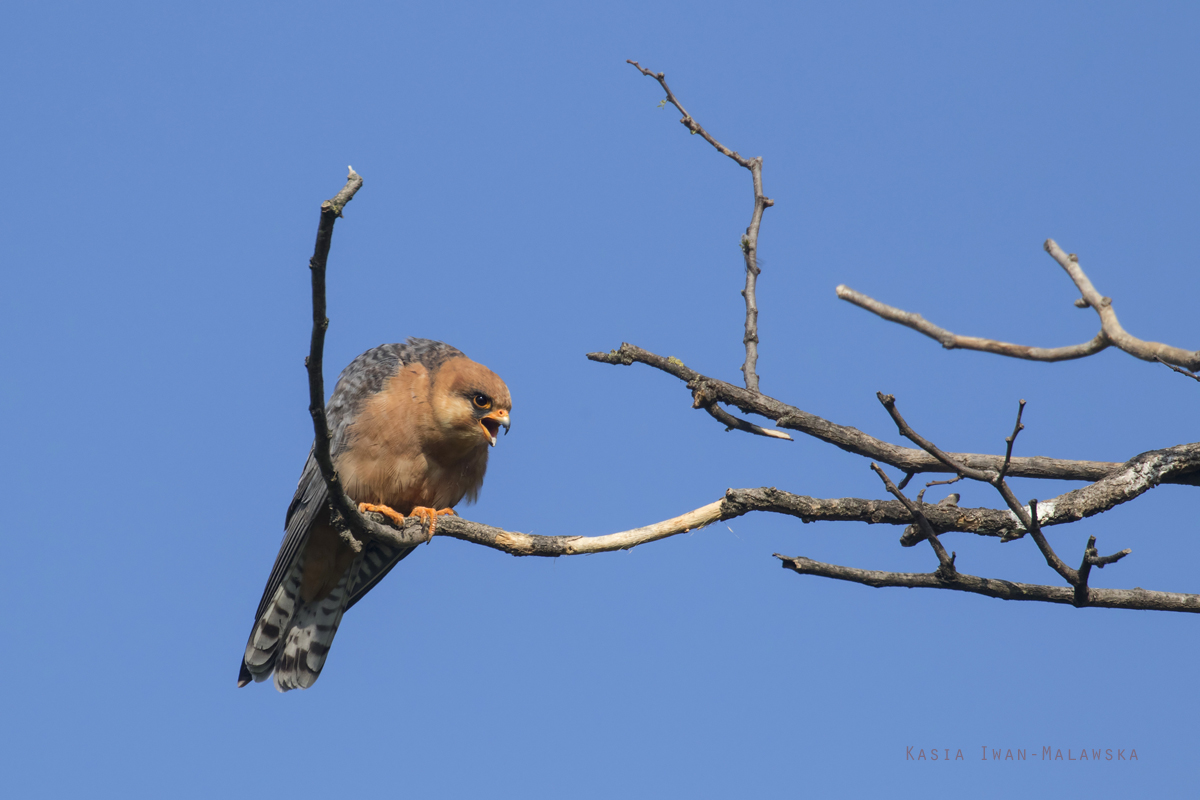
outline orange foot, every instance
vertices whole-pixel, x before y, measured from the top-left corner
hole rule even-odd
[[[402,526],[405,519],[404,515],[385,505],[379,505],[368,503],[359,503],[358,506],[360,513],[369,512],[377,512],[392,520],[398,526]]]
[[[410,513],[410,516],[417,516],[428,525],[428,538],[426,544],[432,539],[435,529],[437,517],[445,515],[455,515],[455,513],[451,508],[446,508],[438,510],[431,508],[418,506],[413,508]]]

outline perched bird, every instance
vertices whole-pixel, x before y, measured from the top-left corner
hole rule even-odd
[[[464,498],[473,503],[484,481],[489,445],[495,445],[499,427],[510,428],[511,398],[506,384],[494,373],[445,343],[411,337],[402,344],[385,344],[361,354],[343,370],[326,409],[334,465],[348,495],[364,510],[378,510],[394,518],[416,514],[432,522]],[[279,691],[310,687],[319,675],[343,615],[413,549],[368,540],[357,554],[331,525],[326,485],[311,451],[286,517],[286,534],[260,602],[240,670],[238,687],[273,676]]]

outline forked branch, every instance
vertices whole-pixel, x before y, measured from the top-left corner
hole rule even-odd
[[[746,268],[745,389],[694,372],[676,358],[664,358],[628,344],[608,353],[590,353],[588,359],[611,364],[644,363],[684,381],[693,394],[693,407],[702,409],[727,428],[774,438],[792,438],[780,428],[799,431],[846,450],[890,465],[906,473],[899,487],[874,462],[872,466],[896,501],[810,498],[773,489],[729,489],[721,499],[671,519],[628,531],[598,536],[542,536],[507,531],[455,517],[441,519],[435,534],[475,543],[515,555],[551,557],[623,550],[759,511],[791,515],[805,522],[826,520],[909,526],[900,540],[906,547],[928,539],[939,563],[935,572],[926,574],[878,572],[777,555],[793,571],[878,586],[927,587],[972,592],[1005,599],[1030,600],[1086,606],[1200,612],[1200,595],[1090,588],[1090,572],[1126,557],[1129,550],[1101,557],[1090,538],[1077,570],[1066,565],[1052,549],[1042,529],[1088,517],[1131,499],[1162,483],[1200,484],[1200,442],[1144,453],[1123,464],[1012,456],[1014,443],[1023,426],[1020,411],[1003,455],[946,453],[912,429],[895,408],[894,397],[879,395],[903,435],[919,446],[906,449],[823,419],[760,393],[757,371],[757,239],[763,211],[773,203],[762,192],[762,158],[746,159],[722,145],[689,115],[667,85],[664,73],[654,73],[630,61],[642,74],[656,79],[682,116],[681,123],[752,174],[756,207],[741,243]],[[315,433],[314,456],[321,469],[334,508],[352,546],[371,536],[402,547],[430,539],[424,521],[412,517],[395,527],[379,513],[362,515],[341,487],[330,457],[330,436],[324,410],[322,359],[326,328],[325,271],[335,221],[363,183],[352,169],[344,190],[323,205],[312,267],[313,329],[308,360],[310,407]],[[957,335],[842,286],[837,295],[890,320],[911,327],[951,348],[973,349],[1033,360],[1052,361],[1088,356],[1114,345],[1138,357],[1158,361],[1200,380],[1192,371],[1200,367],[1200,354],[1134,338],[1121,328],[1110,301],[1095,290],[1073,255],[1066,255],[1050,239],[1045,248],[1062,265],[1081,292],[1080,306],[1096,309],[1103,329],[1092,341],[1070,347],[1043,349]],[[938,537],[953,530],[1013,540],[1029,534],[1050,566],[1069,584],[1068,588],[1020,584],[962,574]],[[989,483],[1002,495],[1008,510],[959,508],[956,494],[936,505],[925,505],[922,490],[915,503],[903,494],[904,486],[924,471],[955,474],[950,483],[965,477]],[[1007,485],[1008,476],[1091,481],[1088,485],[1047,501],[1021,504]],[[778,429],[765,428],[730,414],[722,404],[774,421]]]
[[[721,402],[775,421],[778,427],[801,432],[845,450],[892,466],[906,473],[953,472],[951,468],[922,450],[902,447],[872,437],[855,428],[834,423],[764,394],[753,392],[692,370],[677,358],[664,357],[624,342],[619,348],[606,353],[596,352],[586,354],[590,360],[613,365],[644,364],[671,375],[684,382],[692,392],[702,391],[709,402]],[[1097,481],[1121,467],[1117,462],[1078,461],[1040,457],[1011,458],[1008,474],[1012,476],[1051,479]],[[1004,464],[1004,458],[998,455],[951,453],[955,460],[973,468],[998,471]],[[1190,474],[1183,471],[1173,471],[1163,482],[1178,483],[1194,483],[1200,480],[1200,473]]]
[[[966,349],[993,353],[1009,357],[1050,362],[1075,359],[1093,355],[1112,345],[1142,360],[1163,362],[1169,366],[1184,367],[1187,371],[1176,370],[1188,375],[1200,368],[1200,351],[1188,351],[1169,345],[1141,340],[1127,333],[1119,322],[1110,298],[1100,295],[1080,265],[1076,255],[1064,253],[1053,239],[1048,239],[1043,247],[1067,273],[1083,297],[1074,303],[1079,307],[1096,309],[1103,329],[1092,339],[1082,344],[1053,348],[1032,347],[976,337],[958,335],[927,321],[919,314],[891,307],[840,284],[835,290],[838,297],[888,320],[911,328],[939,342],[945,349]]]
[[[644,75],[656,79],[666,94],[665,102],[671,102],[683,116],[680,121],[693,134],[698,134],[720,152],[751,172],[754,192],[754,208],[751,221],[740,241],[745,263],[746,276],[745,287],[742,293],[745,301],[746,311],[744,342],[746,358],[742,368],[747,389],[753,392],[759,392],[759,380],[756,370],[759,339],[757,329],[758,309],[756,299],[756,280],[761,271],[758,265],[757,250],[759,232],[763,211],[775,203],[764,195],[762,185],[762,169],[763,159],[759,157],[748,159],[724,146],[707,132],[683,107],[666,83],[664,73],[655,73],[640,66],[639,62],[626,60]],[[749,432],[772,436],[755,426],[746,427],[730,425]]]

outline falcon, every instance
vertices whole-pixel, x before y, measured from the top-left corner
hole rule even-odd
[[[497,375],[446,343],[409,337],[403,344],[385,344],[357,356],[342,372],[326,409],[333,463],[348,495],[364,510],[378,511],[398,521],[412,514],[426,519],[430,527],[464,498],[473,503],[482,487],[490,446],[495,446],[500,427],[510,429],[511,398],[507,386]],[[280,692],[312,686],[320,674],[343,615],[414,549],[368,540],[357,554],[332,526],[326,485],[311,450],[286,517],[285,536],[259,605],[240,669],[238,687],[273,676]]]

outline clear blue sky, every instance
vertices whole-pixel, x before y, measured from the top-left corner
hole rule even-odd
[[[682,128],[656,85],[623,61],[663,71],[689,112],[732,149],[764,159],[768,209],[760,239],[761,387],[809,411],[897,442],[874,392],[894,392],[912,424],[950,450],[1000,451],[1020,397],[1029,401],[1018,454],[1113,460],[1197,438],[1197,384],[1117,352],[1058,366],[952,351],[835,299],[840,282],[961,332],[1050,347],[1088,340],[1099,326],[1041,244],[1049,236],[1074,253],[1135,335],[1197,349],[1200,15],[1191,4],[1040,3],[675,4],[45,3],[9,7],[3,28],[4,286],[0,293],[0,406],[7,421],[0,565],[6,621],[0,671],[0,776],[10,797],[241,797],[271,794],[487,797],[1051,796],[1182,796],[1195,790],[1197,622],[1193,616],[1045,607],[946,592],[872,589],[786,573],[772,552],[876,569],[930,571],[928,548],[900,549],[897,529],[752,516],[624,553],[533,561],[441,538],[422,548],[347,616],[321,680],[307,693],[234,688],[238,661],[311,437],[304,369],[310,321],[308,269],[320,202],[337,192],[351,164],[367,181],[337,229],[330,269],[329,380],[361,350],[414,335],[450,342],[505,377],[514,395],[513,430],[496,449],[474,520],[538,534],[602,534],[657,521],[718,499],[727,487],[772,486],[815,497],[885,497],[866,461],[813,441],[777,442],[721,431],[676,380],[647,368],[594,365],[583,354],[632,342],[729,381],[741,380],[740,239],[752,208],[749,175]],[[1105,552],[1132,547],[1132,557],[1095,575],[1094,585],[1199,592],[1196,489],[1169,486],[1052,536],[1069,562],[1093,533]],[[1030,582],[1056,582],[1030,541],[1006,544],[947,535],[963,572]],[[1137,749],[1138,762],[984,763],[980,749],[1043,747]],[[906,762],[906,747],[962,750],[965,761]],[[964,505],[997,505],[987,487],[963,486]],[[1021,497],[1050,497],[1072,486],[1016,484]]]

